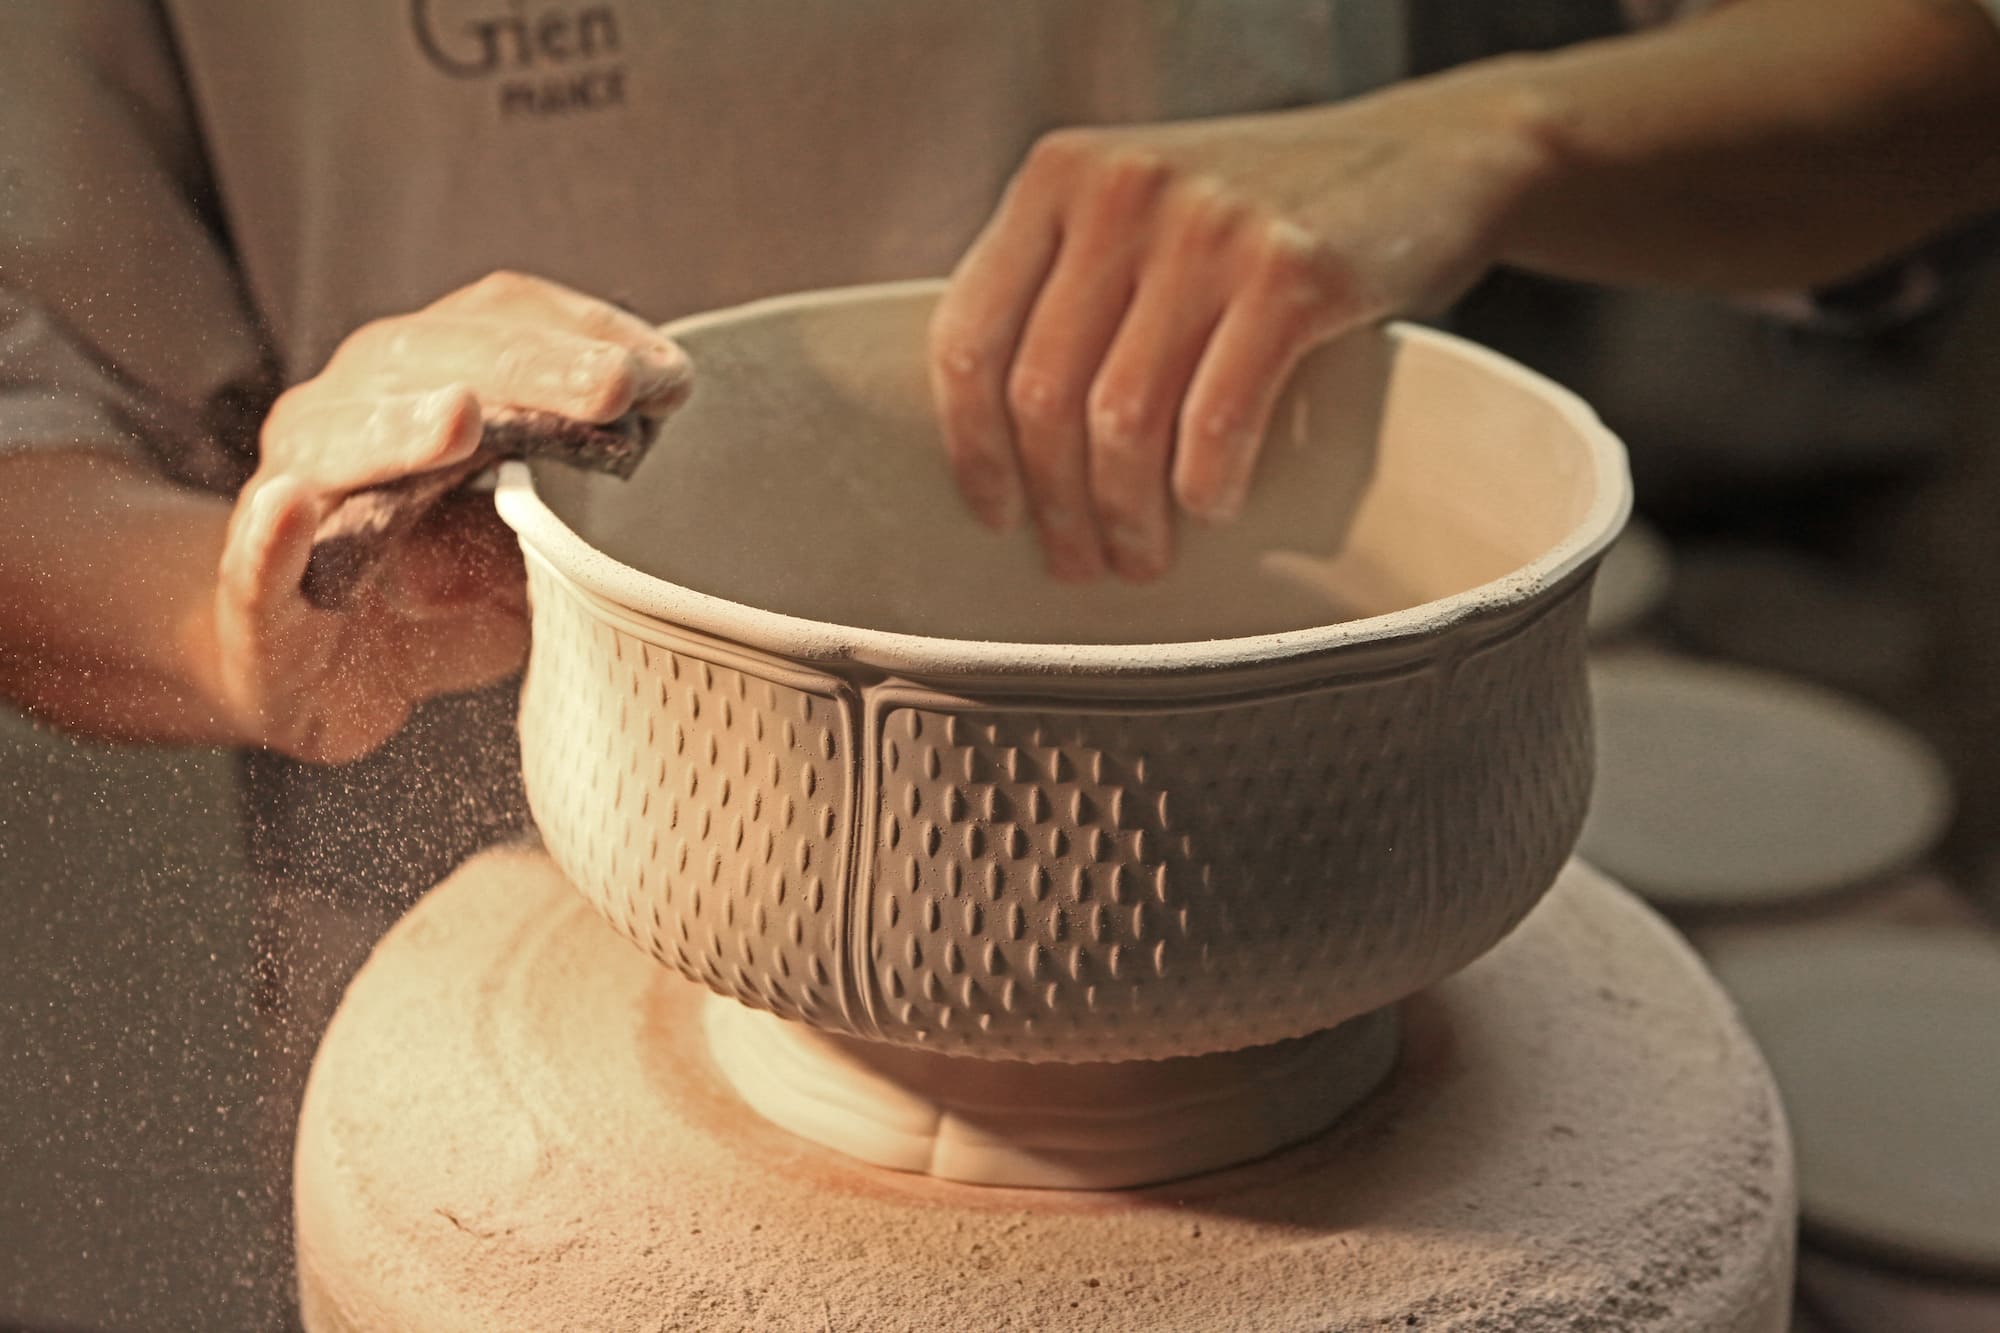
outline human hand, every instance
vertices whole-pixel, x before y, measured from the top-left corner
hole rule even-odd
[[[958,269],[932,320],[929,355],[934,393],[958,486],[984,523],[1002,530],[1030,510],[1053,577],[1080,582],[1111,571],[1134,581],[1159,576],[1170,560],[1175,506],[1200,520],[1228,520],[1242,508],[1271,410],[1291,373],[1308,350],[1364,323],[1448,304],[1491,264],[1507,213],[1538,167],[1527,115],[1441,80],[1330,108],[1157,126],[1057,131],[1038,143]]]
[[[334,763],[360,757],[394,734],[417,702],[498,680],[520,665],[527,643],[524,582],[518,547],[484,496],[450,496],[392,548],[367,581],[339,611],[315,608],[300,591],[316,530],[344,495],[406,475],[447,467],[469,457],[479,443],[483,415],[502,409],[533,409],[590,422],[610,422],[629,411],[662,412],[684,394],[689,368],[680,350],[643,321],[600,301],[540,279],[498,272],[415,312],[370,323],[346,338],[320,374],[284,393],[263,425],[259,469],[235,504],[212,610],[220,687],[246,738],[305,759]]]

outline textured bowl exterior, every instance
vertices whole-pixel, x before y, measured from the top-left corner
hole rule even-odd
[[[985,1058],[1071,1061],[1167,1058],[1258,1045],[1325,1028],[1409,994],[1471,962],[1520,921],[1554,879],[1582,826],[1593,764],[1584,652],[1591,560],[1539,594],[1421,634],[1345,646],[1268,666],[1087,687],[1072,680],[935,681],[797,660],[709,637],[619,605],[579,585],[527,540],[534,642],[520,709],[529,801],[554,860],[615,927],[658,960],[728,996],[835,1032]]]

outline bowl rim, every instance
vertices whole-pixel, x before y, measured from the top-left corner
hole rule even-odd
[[[786,657],[829,666],[849,664],[936,677],[1173,675],[1281,661],[1433,633],[1490,613],[1525,608],[1596,561],[1614,540],[1632,509],[1632,488],[1624,447],[1590,407],[1572,391],[1489,348],[1438,330],[1393,320],[1382,327],[1392,341],[1440,348],[1535,391],[1573,427],[1585,444],[1596,490],[1589,508],[1562,540],[1514,571],[1449,596],[1379,615],[1300,629],[1221,639],[1111,644],[1044,643],[945,638],[811,620],[698,591],[625,565],[587,542],[542,501],[527,463],[503,463],[494,495],[498,513],[523,543],[566,579],[630,612]],[[945,285],[940,278],[841,287],[769,297],[672,321],[660,330],[671,338],[754,317],[937,293]]]

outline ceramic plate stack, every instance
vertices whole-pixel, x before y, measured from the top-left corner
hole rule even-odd
[[[1762,672],[1677,659],[1633,656],[1602,659],[1592,665],[1599,774],[1579,849],[1586,857],[1668,910],[1769,906],[1869,884],[1921,857],[1940,835],[1952,805],[1945,771],[1928,746],[1904,728],[1825,690]]]
[[[1826,1250],[1800,1263],[1801,1289],[1826,1321],[1843,1330],[1907,1333],[1963,1333],[2000,1327],[2000,941],[1985,933],[1883,926],[1835,926],[1742,937],[1715,948],[1710,961],[1763,1049],[1785,1098],[1798,1158],[1802,1220],[1807,1240]]]

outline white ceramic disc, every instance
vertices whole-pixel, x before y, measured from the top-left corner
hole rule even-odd
[[[872,1167],[788,1133],[746,1107],[715,1070],[700,1019],[709,995],[621,941],[541,854],[499,851],[476,859],[422,901],[379,945],[328,1026],[301,1109],[294,1190],[303,1326],[314,1333],[595,1329],[1120,1333],[1613,1329],[1626,1333],[1782,1333],[1790,1298],[1795,1210],[1788,1136],[1764,1061],[1698,957],[1653,913],[1587,867],[1573,862],[1523,923],[1489,953],[1401,1006],[1404,1040],[1390,1079],[1330,1132],[1262,1160],[1166,1184],[1119,1191],[981,1187]]]
[[[1765,673],[1671,658],[1604,658],[1592,666],[1598,765],[1592,807],[1579,841],[1581,853],[1655,902],[1680,908],[1770,904],[1861,884],[1906,865],[1931,847],[1951,811],[1949,784],[1941,764],[1926,744],[1900,726],[1825,690]]]
[[[1820,1333],[1987,1333],[2000,1328],[2000,1283],[1945,1279],[1855,1262],[1848,1256],[1822,1253],[1807,1247],[1798,1256],[1798,1302],[1795,1312],[1809,1308],[1821,1313]]]
[[[1604,639],[1623,634],[1647,618],[1665,598],[1672,575],[1672,559],[1666,542],[1656,530],[1635,515],[1603,558],[1594,582],[1588,627],[1593,638]]]
[[[1886,1258],[1935,1267],[2000,1275],[2000,943],[1984,932],[1840,927],[1776,931],[1717,950],[1710,963],[1737,1003],[1773,1070],[1794,1131],[1803,1221],[1826,1237]]]

